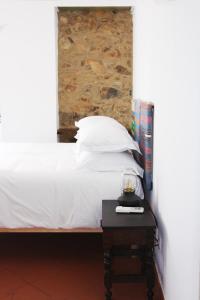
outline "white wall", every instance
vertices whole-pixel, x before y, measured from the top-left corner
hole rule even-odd
[[[199,253],[198,242],[200,238],[198,228],[199,213],[198,178],[199,157],[198,157],[200,138],[198,122],[200,105],[200,22],[199,14],[200,2],[193,0],[176,0],[172,1],[158,0],[138,0],[135,7],[134,50],[134,89],[135,97],[155,102],[154,157],[154,189],[152,197],[152,205],[159,221],[160,248],[157,252],[157,262],[162,281],[166,300],[199,300]]]
[[[197,229],[200,209],[197,196],[197,169],[199,165],[198,151],[199,147],[198,117],[200,96],[199,86],[200,70],[200,26],[199,15],[200,7],[198,0],[149,0],[121,1],[82,1],[38,0],[32,1],[0,0],[0,106],[2,111],[3,131],[4,141],[56,141],[57,113],[57,89],[56,76],[57,72],[55,10],[55,6],[135,6],[134,45],[134,97],[153,101],[155,105],[154,168],[154,189],[152,197],[152,205],[159,221],[159,233],[161,241],[160,250],[157,251],[157,263],[161,276],[166,300],[198,300],[199,286],[199,262],[198,233]]]
[[[57,103],[57,64],[56,7],[61,6],[95,6],[94,1],[83,1],[37,0],[33,1],[25,0],[0,0],[0,105],[2,113],[2,133],[4,141],[19,142],[54,142],[57,138],[56,134],[58,122]],[[116,5],[123,6],[125,5],[132,6],[132,1],[126,1],[126,4],[122,1],[107,1],[103,0],[96,3],[97,7],[99,5],[111,6]]]
[[[55,10],[47,7],[46,3],[34,3],[27,1],[0,1],[0,93],[2,116],[2,133],[5,141],[20,141],[47,142],[56,141],[57,120],[56,107],[57,103],[56,64],[56,39]]]

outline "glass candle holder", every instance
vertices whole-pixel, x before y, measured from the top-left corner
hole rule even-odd
[[[128,170],[128,169],[124,171],[122,177],[123,175],[122,186],[123,193],[134,193],[135,191],[135,175],[132,170]]]

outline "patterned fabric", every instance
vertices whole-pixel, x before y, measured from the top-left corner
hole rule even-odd
[[[153,161],[153,121],[154,107],[152,103],[143,102],[138,100],[137,99],[134,103],[133,120],[131,128],[134,138],[139,144],[141,151],[143,155],[142,160],[142,164],[144,168],[144,178],[145,186],[147,190],[151,190],[152,188],[152,183]]]

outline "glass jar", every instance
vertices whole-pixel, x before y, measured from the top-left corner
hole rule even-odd
[[[131,169],[128,169],[124,171],[122,177],[123,175],[122,182],[122,192],[125,193],[134,193],[135,191],[135,175]]]

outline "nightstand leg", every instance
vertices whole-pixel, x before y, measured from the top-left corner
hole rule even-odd
[[[105,294],[105,299],[107,300],[111,300],[112,296],[112,290],[111,292],[112,286],[112,273],[111,275],[112,269],[112,257],[111,252],[110,250],[106,250],[104,253],[104,284],[106,289]]]
[[[143,249],[141,256],[140,254],[141,267],[141,271],[143,275],[146,274],[146,254],[144,250]]]
[[[154,268],[153,257],[153,253],[152,249],[148,249],[146,255],[146,270],[147,288],[147,299],[149,300],[153,300],[153,291],[155,283],[155,275]]]

